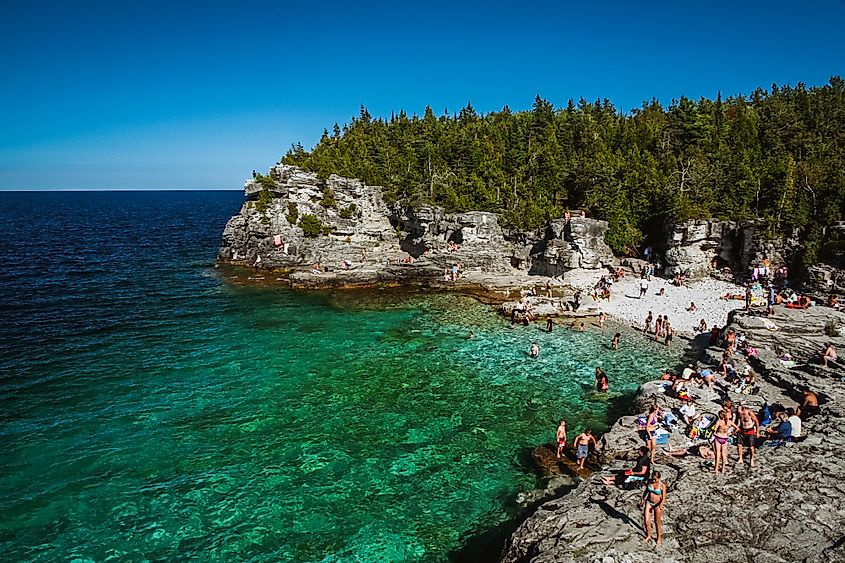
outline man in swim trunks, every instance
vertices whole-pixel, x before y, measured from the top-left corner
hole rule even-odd
[[[588,428],[583,432],[577,436],[573,444],[573,446],[576,451],[576,456],[578,460],[578,467],[583,470],[587,458],[589,454],[589,446],[591,442],[595,445],[598,445],[592,434],[592,430]]]
[[[743,464],[744,453],[743,448],[748,448],[750,452],[750,467],[755,467],[756,442],[759,432],[759,421],[755,413],[749,408],[741,405],[738,410],[739,426],[738,459],[737,465]]]
[[[566,423],[564,419],[562,419],[558,427],[556,436],[558,445],[557,450],[557,458],[561,459],[562,452],[566,444],[567,439],[566,428]]]

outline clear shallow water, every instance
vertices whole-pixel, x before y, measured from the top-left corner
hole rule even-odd
[[[658,347],[609,350],[610,335],[511,327],[487,307],[462,296],[394,293],[298,294],[278,289],[231,286],[221,280],[212,264],[224,223],[241,206],[241,192],[105,193],[0,193],[0,234],[6,243],[7,263],[0,272],[0,466],[0,559],[9,561],[104,560],[167,560],[332,562],[349,561],[441,561],[473,537],[513,517],[513,496],[537,484],[525,460],[529,448],[552,439],[560,415],[570,420],[571,432],[588,425],[601,430],[615,417],[610,403],[589,393],[596,364],[605,367],[617,396],[678,359]],[[542,356],[534,361],[525,355],[532,339],[541,344]]]

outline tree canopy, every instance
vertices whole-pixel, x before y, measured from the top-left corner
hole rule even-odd
[[[282,159],[284,163],[298,165],[326,177],[333,172],[384,187],[387,200],[409,206],[438,205],[450,211],[486,210],[502,213],[505,224],[531,230],[571,209],[585,209],[590,215],[609,220],[608,243],[619,253],[661,233],[665,224],[696,218],[759,219],[772,236],[797,233],[805,242],[806,260],[816,260],[829,226],[845,218],[845,81],[836,75],[823,87],[773,85],[770,92],[759,88],[749,96],[693,100],[683,97],[665,108],[655,99],[628,113],[619,112],[609,100],[572,100],[562,109],[537,96],[530,110],[514,112],[507,107],[482,116],[469,104],[456,113],[437,116],[429,106],[421,117],[400,112],[387,119],[373,118],[363,106],[350,123],[327,130],[311,152],[295,144]]]

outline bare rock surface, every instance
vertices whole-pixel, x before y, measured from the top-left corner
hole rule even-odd
[[[758,449],[758,468],[737,464],[737,448],[731,445],[728,475],[714,475],[712,462],[695,455],[674,456],[690,443],[680,432],[671,432],[669,444],[659,448],[655,463],[669,486],[663,520],[664,544],[643,543],[642,513],[637,505],[641,492],[603,485],[600,477],[616,470],[631,467],[631,452],[642,443],[636,436],[635,416],[621,418],[601,440],[600,458],[605,464],[604,471],[592,475],[571,492],[543,504],[511,535],[500,560],[505,563],[598,562],[798,562],[845,562],[845,436],[841,422],[845,411],[845,372],[842,367],[822,368],[816,359],[820,341],[832,341],[839,347],[845,345],[845,338],[824,336],[823,327],[829,321],[842,322],[842,314],[823,307],[803,311],[777,308],[774,316],[765,318],[779,326],[774,331],[758,315],[737,311],[732,316],[731,327],[745,334],[749,342],[759,349],[759,357],[748,360],[759,376],[756,395],[739,395],[731,390],[717,394],[706,388],[695,390],[699,412],[719,412],[724,397],[756,407],[765,402],[795,407],[805,387],[818,393],[821,413],[804,422],[802,433],[807,439],[777,447],[763,446]],[[641,409],[655,402],[671,408],[681,403],[665,392],[665,381],[643,385],[636,403]],[[797,364],[782,361],[773,350],[776,343],[782,353],[790,353]],[[713,349],[707,356],[720,356],[721,349]]]
[[[559,276],[574,268],[598,268],[610,265],[615,260],[604,240],[607,222],[584,217],[552,221],[542,233],[504,232],[497,214],[486,212],[445,213],[441,208],[425,207],[417,211],[388,206],[384,200],[382,187],[365,184],[359,180],[332,175],[323,180],[313,173],[291,166],[280,164],[271,169],[267,178],[246,181],[244,189],[246,200],[240,212],[229,220],[223,232],[223,244],[218,253],[218,264],[253,267],[259,277],[289,281],[293,287],[305,289],[328,287],[360,287],[418,282],[433,283],[451,280],[451,270],[457,265],[460,277],[491,276],[487,282],[509,280],[501,289],[527,286],[529,277]]]

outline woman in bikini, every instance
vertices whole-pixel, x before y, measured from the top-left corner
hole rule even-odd
[[[650,408],[646,423],[647,445],[649,449],[652,464],[654,463],[654,459],[656,448],[656,436],[659,425],[658,413],[658,409],[656,405],[652,405]]]
[[[644,508],[644,522],[646,535],[643,541],[648,543],[651,539],[651,525],[652,515],[654,515],[656,534],[656,544],[660,545],[662,542],[662,532],[661,528],[662,510],[665,503],[667,487],[661,480],[661,475],[659,471],[654,471],[650,482],[644,491],[640,505]]]
[[[714,473],[720,473],[720,463],[721,465],[721,471],[724,475],[727,471],[728,453],[728,443],[731,430],[740,430],[732,420],[732,415],[726,410],[722,410],[714,427],[714,439],[715,461]]]

